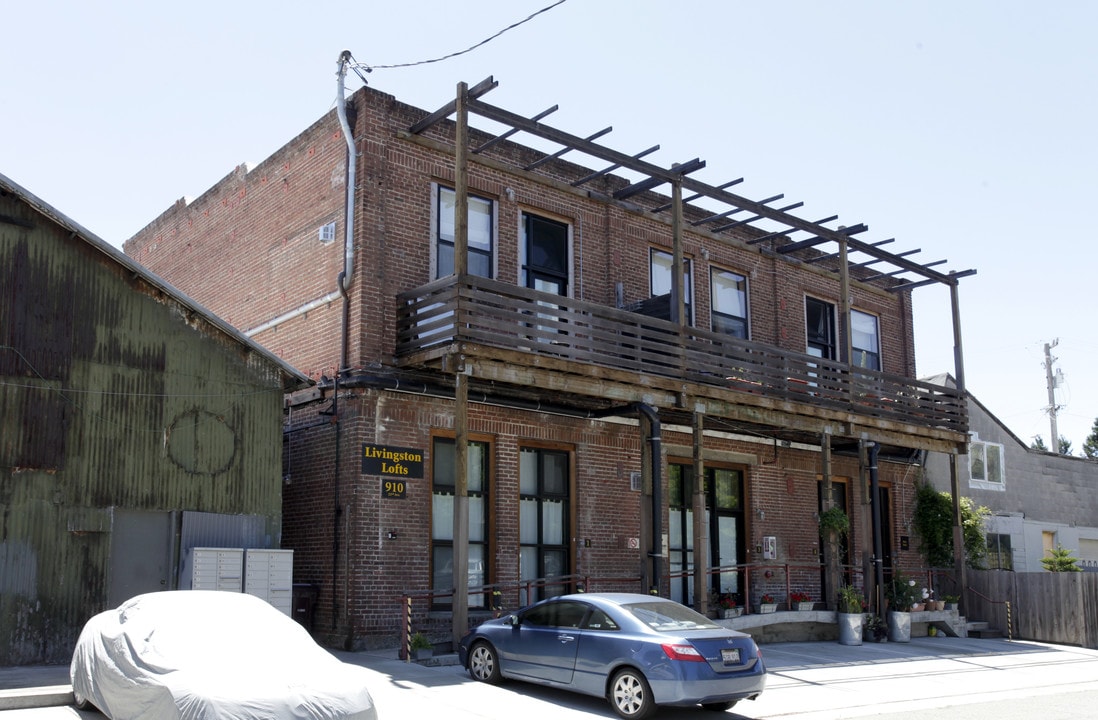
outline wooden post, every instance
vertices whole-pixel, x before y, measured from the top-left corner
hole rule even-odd
[[[468,382],[463,358],[455,357],[455,490],[453,513],[453,567],[452,632],[453,648],[456,649],[468,626]],[[466,83],[462,82],[457,85],[455,147],[455,240],[454,273],[458,282],[464,281],[468,265],[468,195],[467,172],[468,118],[467,104],[468,90]]]
[[[708,535],[705,508],[706,504],[705,483],[705,468],[702,456],[703,447],[704,413],[695,410],[694,415],[693,440],[693,469],[694,477],[692,503],[693,513],[693,582],[695,605],[698,611],[705,615],[708,609],[710,579],[706,551],[708,544]]]

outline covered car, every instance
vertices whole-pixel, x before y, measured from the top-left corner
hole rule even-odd
[[[608,699],[618,716],[632,720],[649,716],[659,705],[678,706],[700,705],[711,710],[725,711],[741,699],[758,697],[766,685],[766,671],[759,648],[749,635],[727,628],[676,602],[651,595],[620,593],[583,593],[550,598],[515,613],[481,624],[460,641],[459,657],[474,679],[492,683],[506,677],[558,687]]]
[[[136,596],[115,609],[97,614],[86,623],[78,639],[70,667],[70,678],[78,706],[93,705],[113,720],[200,720],[321,719],[376,720],[377,714],[367,686],[368,670],[342,662],[315,643],[304,627],[263,600],[245,593],[214,591],[165,591]]]

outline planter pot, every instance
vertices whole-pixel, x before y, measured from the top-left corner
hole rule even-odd
[[[893,642],[910,642],[911,624],[911,616],[909,612],[901,612],[891,611],[887,613],[888,639]]]
[[[812,611],[814,606],[814,602],[810,601],[805,602],[801,602],[795,603],[795,610],[802,612]]]
[[[433,658],[433,648],[427,648],[425,649],[413,649],[411,652],[414,660],[425,660]]]
[[[959,604],[954,602],[945,602],[944,605],[944,610],[952,612],[957,612],[959,608]]]
[[[862,645],[863,617],[861,613],[837,613],[837,617],[839,636],[839,643],[845,645]]]
[[[911,607],[911,612],[918,612],[925,611],[926,607],[925,603],[914,603]]]
[[[759,605],[759,613],[772,613],[776,612],[777,607],[777,603],[763,603]]]
[[[729,619],[741,616],[743,611],[743,608],[732,608],[728,609],[721,609],[721,617],[725,619]]]

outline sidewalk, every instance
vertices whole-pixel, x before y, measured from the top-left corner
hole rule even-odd
[[[904,710],[977,702],[988,697],[1005,698],[1098,688],[1098,650],[1001,639],[938,637],[913,638],[910,643],[866,643],[860,646],[846,646],[833,642],[795,642],[762,644],[762,651],[769,673],[767,689],[759,699],[743,707],[753,718],[794,716],[805,720],[875,714],[883,709]],[[436,656],[437,665],[405,663],[395,649],[363,652],[333,652],[341,660],[366,667],[383,677],[374,700],[382,707],[387,686],[446,688],[474,685],[452,655]],[[67,666],[0,668],[0,710],[70,704],[72,699]],[[511,692],[524,686],[509,685]]]

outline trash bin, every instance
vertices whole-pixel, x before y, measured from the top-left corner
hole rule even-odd
[[[292,587],[292,617],[309,631],[313,630],[315,610],[319,589],[315,584],[307,583],[294,583]]]

